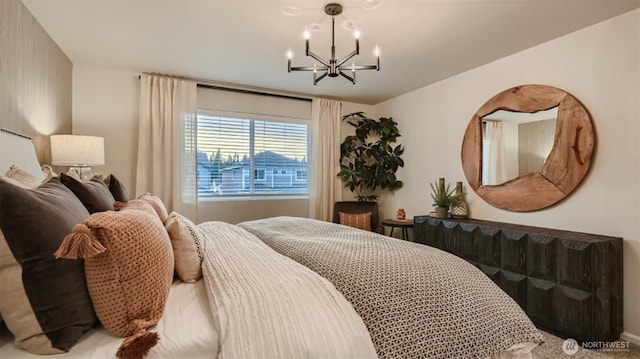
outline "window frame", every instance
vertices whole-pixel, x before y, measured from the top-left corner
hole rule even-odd
[[[198,108],[196,115],[196,143],[198,140],[198,125],[200,121],[200,115],[224,118],[231,118],[247,120],[250,122],[250,147],[248,155],[250,159],[249,174],[262,170],[263,176],[261,179],[251,175],[247,176],[250,182],[249,187],[251,193],[202,193],[198,187],[198,201],[252,200],[269,199],[308,199],[310,194],[310,183],[308,176],[310,166],[309,162],[311,148],[310,144],[311,134],[311,119],[292,118],[280,116],[273,116],[258,114],[206,109]],[[305,158],[307,178],[306,177],[307,186],[304,192],[280,193],[272,193],[256,192],[256,182],[266,181],[268,169],[263,167],[257,168],[254,160],[255,154],[255,121],[262,121],[286,123],[302,124],[306,126],[306,139]],[[285,175],[290,174],[292,178],[292,182],[300,182],[306,180],[297,180],[297,169],[289,169],[277,168],[271,171],[273,172],[277,171],[280,176],[282,172]],[[200,147],[196,144],[196,151],[200,153]],[[208,159],[210,154],[204,151],[207,155]],[[245,177],[244,172],[239,175]],[[199,180],[199,174],[195,178]]]

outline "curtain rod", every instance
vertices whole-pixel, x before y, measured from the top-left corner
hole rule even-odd
[[[300,97],[291,95],[278,94],[258,91],[254,90],[242,89],[217,85],[198,83],[196,79],[197,87],[198,87],[235,92],[248,94],[268,96],[289,99],[312,102],[311,98]],[[139,74],[138,78],[141,79],[141,77]],[[184,77],[180,79],[185,79]]]
[[[308,98],[299,97],[290,95],[277,94],[273,93],[263,92],[252,90],[234,88],[215,85],[206,84],[202,84],[198,83],[197,87],[220,90],[243,93],[248,94],[268,96],[289,99],[312,102],[312,99]]]

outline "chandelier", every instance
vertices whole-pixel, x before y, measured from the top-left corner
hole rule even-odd
[[[321,64],[319,65],[315,62],[313,66],[298,66],[292,67],[291,62],[293,55],[290,50],[287,55],[288,59],[288,72],[295,71],[313,71],[313,84],[315,85],[321,80],[327,76],[332,77],[342,76],[354,84],[356,83],[356,70],[374,70],[379,71],[380,65],[379,52],[377,48],[375,52],[377,60],[376,65],[357,65],[353,62],[349,64],[346,63],[359,53],[359,32],[355,31],[355,50],[350,53],[343,59],[337,60],[335,56],[335,16],[341,14],[343,9],[341,4],[335,3],[328,3],[324,9],[325,13],[331,17],[332,26],[331,31],[332,38],[331,45],[331,57],[328,61],[323,59],[319,56],[310,50],[309,41],[309,32],[305,30],[305,53]],[[322,74],[318,75],[319,71]],[[351,75],[346,74],[350,72]]]

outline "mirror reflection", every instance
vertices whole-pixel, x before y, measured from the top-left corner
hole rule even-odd
[[[498,185],[521,176],[541,171],[554,145],[558,106],[550,109],[533,113],[528,113],[500,110],[494,112],[482,118],[482,185]]]

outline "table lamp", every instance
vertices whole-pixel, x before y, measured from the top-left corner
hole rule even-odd
[[[90,166],[105,165],[104,148],[104,138],[95,136],[75,135],[53,135],[50,137],[52,165],[63,166],[70,166],[69,170],[67,174],[72,175],[76,175],[83,181],[87,181],[94,177]]]

